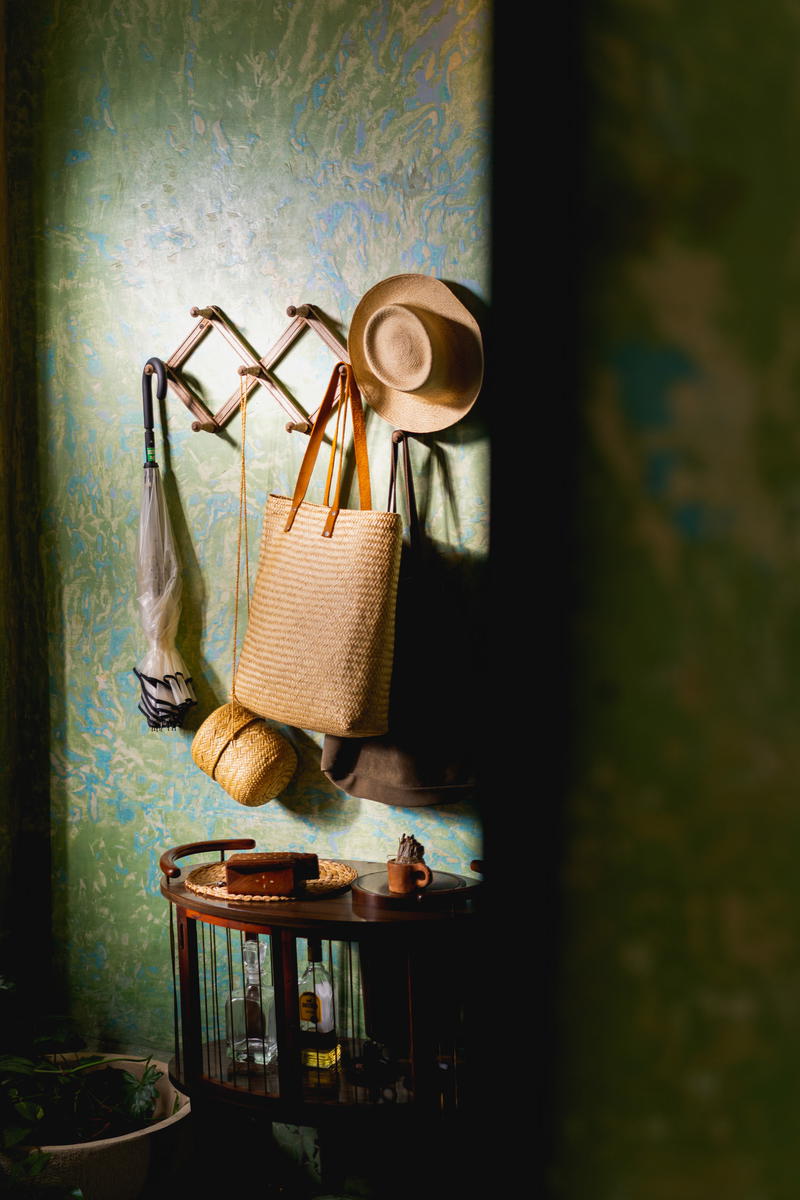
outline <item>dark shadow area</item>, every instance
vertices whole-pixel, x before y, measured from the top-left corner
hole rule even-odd
[[[405,1200],[411,1190],[418,1200],[439,1200],[446,1195],[472,1200],[485,1193],[490,1181],[480,1160],[486,1143],[469,1123],[460,1121],[457,1126],[436,1118],[405,1122],[398,1127],[384,1121],[337,1122],[328,1129],[316,1131],[318,1162],[305,1164],[292,1156],[273,1136],[270,1122],[247,1109],[208,1103],[194,1107],[180,1162],[174,1163],[161,1191],[152,1194],[166,1199],[176,1184],[188,1191],[226,1190],[245,1146],[257,1147],[256,1159],[244,1168],[260,1196],[288,1200],[316,1200],[346,1197],[356,1200]]]
[[[3,909],[0,921],[0,972],[15,980],[21,1002],[34,1008],[45,999],[51,1006],[57,983],[53,967],[53,943],[51,930],[49,748],[49,682],[45,587],[40,557],[42,500],[40,492],[39,435],[35,397],[38,371],[35,287],[35,231],[40,227],[36,188],[38,153],[36,134],[40,97],[34,21],[28,8],[10,4],[0,7],[3,24],[4,86],[2,119],[5,138],[1,246],[3,419],[0,425],[0,488],[2,492],[3,560],[0,564],[0,618],[2,622],[2,695],[3,753],[1,807],[6,867],[2,891]],[[25,896],[25,919],[20,919],[20,897]],[[32,948],[35,944],[36,972],[31,971]]]
[[[472,406],[465,415],[452,425],[431,435],[420,435],[422,441],[430,439],[442,444],[465,444],[485,438],[487,434],[487,420],[485,415],[489,404],[499,399],[492,386],[492,379],[487,379],[484,369],[484,380],[481,389]],[[487,331],[490,327],[490,308],[484,301],[464,285],[452,280],[442,280],[477,322],[484,342],[484,354]]]
[[[488,426],[492,446],[491,541],[488,593],[486,701],[481,705],[483,773],[487,786],[484,825],[487,888],[481,961],[487,1023],[484,1050],[484,1088],[487,1098],[503,1096],[502,1105],[486,1101],[486,1133],[498,1146],[523,1113],[525,1149],[518,1168],[527,1192],[547,1196],[560,1125],[558,1086],[561,1049],[558,993],[563,935],[563,872],[567,842],[566,805],[572,781],[573,640],[577,582],[575,558],[583,352],[582,303],[586,257],[583,203],[586,112],[582,68],[582,3],[538,16],[535,67],[529,42],[520,38],[517,12],[494,5],[492,161],[492,308],[485,331],[486,367],[482,415]],[[508,1003],[514,962],[529,968],[523,1018],[516,1022]]]
[[[486,592],[486,561],[478,556],[453,552],[422,536],[417,547],[403,546],[396,615],[395,646],[387,735],[367,738],[325,738],[321,768],[347,793],[402,807],[476,801],[481,809],[479,773],[481,744],[479,712],[485,692]]]

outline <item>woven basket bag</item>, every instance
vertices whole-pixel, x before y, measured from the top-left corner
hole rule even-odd
[[[398,513],[372,510],[364,417],[360,393],[349,364],[337,363],[316,417],[292,498],[270,494],[265,509],[257,573],[250,604],[248,624],[236,676],[236,697],[255,713],[293,727],[344,737],[378,736],[386,731],[393,658],[396,598],[403,523]],[[339,399],[323,504],[305,503],[305,496],[337,392]],[[340,508],[345,424],[351,413],[360,508]],[[338,448],[338,472],[333,501],[329,501]]]
[[[290,780],[297,766],[297,755],[289,743],[278,731],[271,728],[259,717],[233,700],[213,711],[198,729],[192,742],[191,751],[194,762],[238,802],[249,807],[262,805],[282,792]]]

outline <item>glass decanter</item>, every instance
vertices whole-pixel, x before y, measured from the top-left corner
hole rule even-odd
[[[225,1005],[226,1039],[228,1056],[235,1062],[249,1062],[267,1066],[276,1058],[277,1050],[273,988],[262,982],[262,971],[267,948],[266,942],[248,939],[244,942],[242,952],[244,975],[244,987],[234,987]]]

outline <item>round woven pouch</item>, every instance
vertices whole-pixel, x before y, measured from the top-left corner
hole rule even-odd
[[[233,699],[211,713],[197,731],[192,743],[191,751],[194,762],[238,802],[246,806],[259,806],[276,797],[287,786],[297,766],[297,754],[285,737]]]

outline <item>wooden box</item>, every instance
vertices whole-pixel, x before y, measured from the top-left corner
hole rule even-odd
[[[239,894],[287,896],[294,894],[305,879],[316,878],[320,875],[317,855],[294,852],[256,852],[231,855],[225,862],[226,887],[229,892]]]

